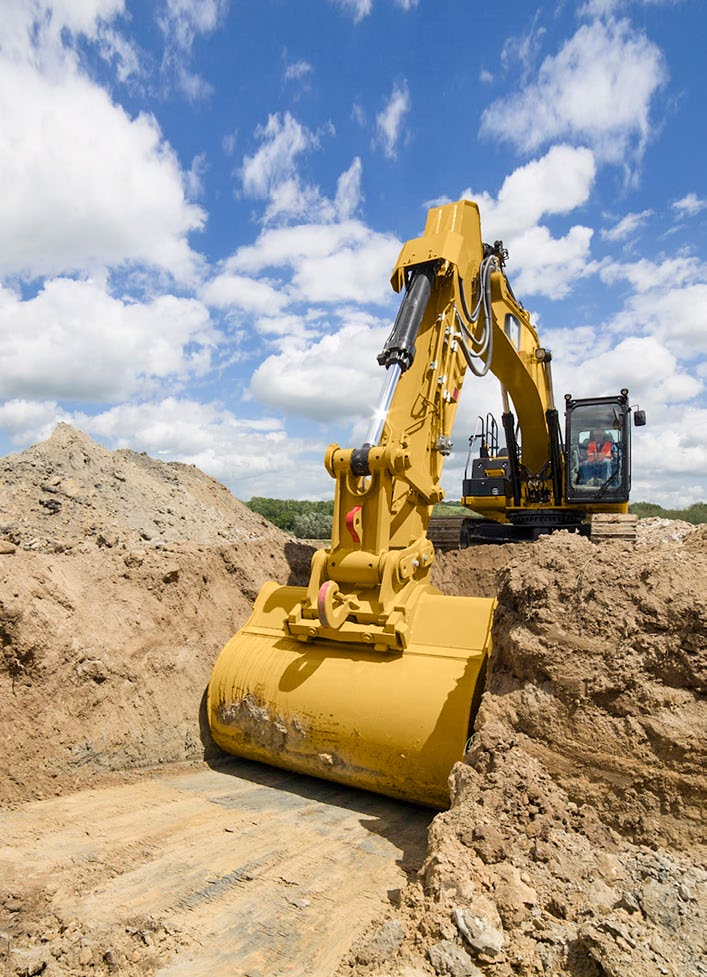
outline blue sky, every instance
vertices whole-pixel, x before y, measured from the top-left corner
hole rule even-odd
[[[17,451],[48,436],[57,421],[69,422],[105,444],[196,464],[228,485],[237,496],[328,498],[334,486],[322,465],[327,444],[358,445],[384,380],[376,359],[398,307],[388,280],[402,242],[421,233],[428,206],[466,196],[479,202],[484,240],[503,239],[510,252],[508,276],[552,352],[556,395],[609,395],[625,386],[649,418],[634,440],[634,498],[676,507],[707,499],[707,326],[704,37],[707,13],[703,0],[615,0],[489,5],[463,0],[44,0],[3,0],[0,29],[0,453]],[[501,411],[497,382],[468,377],[457,418],[455,445],[443,476],[448,498],[458,498],[469,436],[476,415]]]

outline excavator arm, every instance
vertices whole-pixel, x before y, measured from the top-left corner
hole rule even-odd
[[[288,624],[291,634],[307,638],[325,637],[401,649],[406,646],[407,595],[428,580],[435,553],[426,533],[433,506],[442,499],[441,478],[444,461],[451,449],[454,420],[467,368],[478,374],[490,371],[497,375],[515,403],[522,405],[521,420],[525,460],[539,468],[547,463],[550,451],[546,412],[553,407],[548,364],[528,315],[513,295],[501,266],[502,246],[491,249],[482,244],[477,205],[467,200],[430,210],[423,237],[405,244],[392,275],[393,288],[404,293],[399,314],[378,360],[386,369],[386,379],[366,443],[356,450],[330,446],[324,463],[336,482],[332,548],[316,553],[306,600],[290,616]]]

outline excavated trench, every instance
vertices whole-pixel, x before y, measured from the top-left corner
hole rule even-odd
[[[491,546],[443,554],[434,569],[436,584],[447,594],[498,595],[493,660],[469,756],[452,771],[453,805],[443,814],[233,759],[223,760],[209,742],[201,700],[217,652],[244,621],[263,582],[305,583],[311,550],[279,533],[192,466],[167,465],[131,452],[109,452],[62,424],[49,441],[0,462],[0,722],[3,738],[0,825],[0,974],[150,974],[353,975],[419,977],[424,974],[621,976],[705,975],[704,732],[707,536],[705,529],[646,520],[635,549],[619,542],[599,546],[564,533],[519,547]]]

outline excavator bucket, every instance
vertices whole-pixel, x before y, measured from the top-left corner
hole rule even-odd
[[[483,686],[495,600],[486,598],[444,596],[432,586],[425,586],[417,603],[405,650],[382,653],[364,645],[330,640],[301,641],[290,635],[286,621],[296,604],[306,598],[304,589],[268,583],[262,588],[249,620],[224,648],[214,667],[208,694],[208,715],[213,738],[227,752],[280,767],[439,808],[449,806],[448,778],[453,762],[462,758]]]

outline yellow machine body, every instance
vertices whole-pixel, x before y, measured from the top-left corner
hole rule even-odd
[[[439,808],[448,805],[447,777],[454,762],[463,757],[476,695],[488,652],[494,600],[443,596],[431,586],[419,589],[406,651],[383,655],[364,645],[324,641],[302,642],[287,636],[286,618],[305,596],[303,589],[267,584],[260,593],[249,621],[224,648],[216,663],[210,685],[208,705],[212,734],[217,744],[229,753]]]
[[[427,533],[432,510],[445,496],[440,484],[443,464],[452,447],[452,428],[467,369],[479,376],[490,370],[501,381],[504,400],[513,399],[520,418],[524,464],[544,483],[559,478],[563,460],[550,452],[547,415],[553,410],[548,351],[542,349],[526,311],[514,297],[503,272],[503,244],[483,245],[477,204],[465,200],[430,209],[422,237],[405,243],[391,276],[394,290],[404,293],[398,316],[378,360],[387,374],[366,442],[358,450],[329,446],[324,463],[335,484],[331,546],[314,554],[307,588],[282,587],[272,582],[263,588],[247,623],[224,648],[214,667],[208,694],[208,716],[213,738],[226,751],[259,761],[439,807],[448,805],[448,777],[453,761],[462,758],[484,684],[485,664],[490,652],[494,600],[444,596],[429,584],[435,553]]]
[[[406,291],[396,322],[379,360],[386,368],[386,381],[367,442],[358,451],[330,445],[324,464],[336,482],[331,546],[314,554],[308,588],[264,586],[248,622],[224,648],[214,668],[208,695],[208,719],[215,742],[230,753],[441,808],[448,804],[448,776],[453,762],[462,757],[483,685],[480,680],[489,653],[494,601],[483,598],[443,596],[428,583],[435,551],[425,533],[433,507],[443,496],[440,481],[466,365],[457,337],[455,290],[462,275],[473,290],[483,256],[478,208],[468,200],[430,210],[423,237],[404,246],[393,273],[393,288]]]

